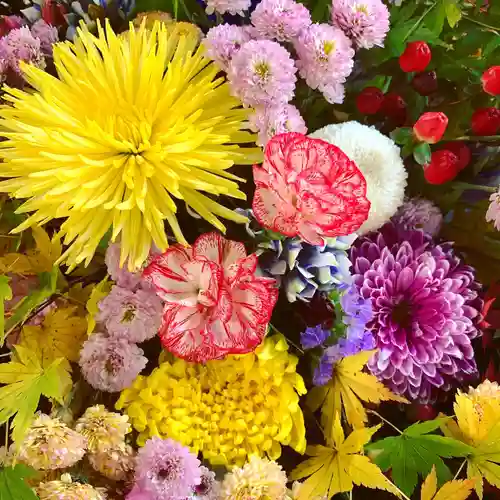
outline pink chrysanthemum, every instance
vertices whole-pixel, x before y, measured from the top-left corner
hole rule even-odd
[[[319,139],[313,139],[297,133],[280,134],[270,140],[265,149],[265,160],[261,166],[255,165],[253,170],[256,189],[253,201],[253,209],[255,216],[261,225],[290,237],[298,236],[308,243],[315,245],[324,245],[323,238],[340,236],[350,234],[357,230],[366,219],[370,208],[370,203],[366,197],[366,182],[358,167],[339,148]]]
[[[190,452],[188,448],[171,439],[163,440],[157,437],[148,440],[138,453],[135,472],[136,488],[141,492],[149,494],[150,500],[182,499],[190,496],[195,488],[201,481],[200,461]]]
[[[212,14],[216,12],[220,14],[226,14],[239,15],[244,16],[244,11],[248,10],[251,4],[251,0],[206,0],[206,11],[208,14]]]
[[[141,274],[128,271],[128,264],[126,260],[121,267],[120,262],[121,247],[119,243],[110,243],[106,251],[105,260],[108,272],[112,279],[121,287],[131,290],[135,290],[140,285],[141,279]]]
[[[487,222],[493,222],[495,229],[500,230],[500,189],[489,197],[490,203],[485,218]]]
[[[228,24],[222,24],[212,28],[209,30],[203,43],[206,49],[207,55],[218,64],[223,71],[228,72],[229,64],[233,57],[239,50],[244,43],[248,42],[251,38],[249,30],[245,27]]]
[[[42,19],[40,19],[33,24],[31,28],[31,32],[34,37],[39,39],[40,43],[41,49],[44,55],[51,57],[53,52],[53,44],[59,41],[57,28],[47,23]]]
[[[257,6],[251,16],[251,20],[258,34],[264,38],[275,39],[279,41],[291,41],[297,37],[303,29],[311,25],[311,16],[308,9],[302,4],[298,3],[293,0],[262,0]]]
[[[0,60],[4,60],[5,69],[8,68],[17,74],[22,75],[20,64],[21,61],[32,64],[42,69],[46,66],[41,47],[41,41],[33,36],[28,27],[23,27],[10,31],[8,35],[0,39]]]
[[[85,379],[96,389],[109,392],[118,392],[130,386],[138,374],[143,370],[147,363],[147,359],[143,355],[142,349],[122,338],[112,338],[100,333],[95,333],[85,342],[80,353],[79,363]]]
[[[244,105],[252,107],[270,105],[276,106],[281,104],[285,104],[291,100],[294,94],[297,70],[288,51],[276,42],[265,40],[251,40],[243,45],[233,58],[229,66],[228,75],[233,95],[241,99]]]
[[[256,277],[257,255],[247,256],[243,243],[227,240],[219,234],[214,232],[201,235],[190,249],[175,244],[150,264],[143,274],[153,282],[158,294],[165,302],[162,325],[159,333],[164,347],[179,357],[191,361],[202,362],[223,357],[228,354],[246,353],[252,351],[262,340],[278,294],[274,279]]]
[[[332,0],[332,23],[343,31],[353,42],[357,48],[371,48],[375,46],[382,46],[386,35],[390,28],[389,15],[389,10],[381,0]]]
[[[340,29],[326,24],[314,24],[303,30],[293,44],[299,58],[297,65],[300,74],[311,88],[320,90],[329,103],[342,103],[344,96],[344,88],[343,84],[353,69],[353,58],[355,53],[349,40]]]
[[[293,105],[287,104],[283,106],[258,108],[249,118],[251,128],[258,132],[257,144],[264,147],[270,139],[276,135],[291,132],[295,132],[307,134],[307,128],[304,120],[301,115],[299,110]]]
[[[133,343],[138,343],[143,342],[154,337],[158,331],[161,323],[162,309],[162,303],[158,296],[152,291],[138,290],[134,292],[118,286],[113,286],[111,292],[103,299],[99,303],[100,312],[97,316],[97,321],[102,322],[106,325],[108,335],[112,337],[122,338]]]

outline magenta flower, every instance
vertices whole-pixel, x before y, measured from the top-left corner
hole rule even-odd
[[[42,52],[40,40],[32,35],[28,27],[24,26],[10,31],[7,36],[0,38],[0,60],[3,60],[4,70],[9,69],[18,75],[22,77],[22,72],[20,68],[21,61],[32,64],[42,69],[46,66],[44,57]]]
[[[353,67],[354,51],[349,40],[340,29],[326,24],[313,24],[301,32],[300,36],[293,43],[299,59],[297,65],[300,75],[311,88],[321,91],[329,103],[342,103],[344,96],[344,88],[343,84],[351,72]]]
[[[207,34],[203,42],[208,56],[217,63],[222,70],[228,72],[229,64],[235,54],[238,52],[242,45],[251,39],[250,30],[244,27],[228,24],[221,24],[210,29]]]
[[[123,338],[130,342],[137,343],[143,342],[154,337],[157,333],[161,323],[162,311],[163,307],[160,299],[154,292],[142,290],[132,291],[114,285],[111,292],[103,299],[98,303],[100,311],[97,317],[97,321],[102,322],[106,325],[108,335],[112,337]]]
[[[100,333],[94,333],[82,346],[79,363],[83,374],[88,383],[98,390],[110,392],[118,392],[128,387],[147,364],[147,359],[143,355],[142,349],[122,338],[112,338]]]
[[[303,29],[308,27],[311,23],[311,16],[308,9],[304,5],[293,0],[262,0],[257,6],[251,16],[251,21],[257,32],[262,38],[273,39],[280,41],[291,41],[297,37]]]
[[[428,402],[435,398],[437,389],[450,390],[458,384],[477,375],[476,365],[471,340],[480,335],[478,324],[481,319],[482,302],[478,295],[479,285],[474,278],[474,270],[460,261],[449,244],[434,245],[430,237],[420,230],[407,231],[389,222],[378,231],[357,240],[351,251],[354,273],[353,280],[363,299],[371,298],[373,319],[367,323],[367,328],[372,331],[378,350],[368,364],[371,371],[395,392],[421,402]]]
[[[288,103],[293,97],[295,88],[297,70],[289,53],[285,48],[275,42],[267,40],[251,40],[243,45],[233,57],[228,69],[228,76],[233,94],[241,100],[245,106],[252,107],[270,105],[275,106]]]
[[[42,18],[34,23],[31,27],[31,32],[34,37],[40,40],[41,49],[44,55],[51,57],[53,53],[53,44],[59,41],[57,28],[46,23]]]
[[[290,104],[276,107],[265,107],[257,109],[249,118],[252,129],[258,132],[257,144],[264,147],[271,138],[277,135],[289,132],[297,132],[303,134],[307,134],[307,128],[304,120],[301,115],[299,110],[294,106]]]
[[[135,473],[136,486],[128,498],[143,499],[146,492],[151,500],[184,499],[190,496],[195,488],[201,481],[200,461],[190,452],[188,448],[171,439],[163,440],[157,437],[152,437],[138,452]]]
[[[377,46],[382,46],[386,35],[390,28],[389,15],[389,10],[381,0],[332,0],[332,23],[343,31],[353,42],[356,47],[368,49]]]
[[[162,325],[159,334],[164,347],[179,357],[191,361],[202,362],[223,357],[228,354],[245,353],[250,352],[262,341],[278,295],[275,279],[256,276],[257,258],[255,254],[247,256],[243,243],[227,240],[219,234],[214,232],[201,235],[190,249],[175,244],[163,254],[154,259],[144,272],[147,279],[151,280],[159,295],[165,302]]]
[[[276,136],[270,140],[265,149],[265,160],[261,166],[255,165],[253,170],[256,187],[253,202],[254,215],[262,226],[290,237],[298,236],[304,241],[313,245],[322,245],[325,237],[341,236],[353,233],[367,218],[370,204],[366,196],[366,181],[356,165],[337,147],[318,139],[312,139],[297,133],[289,133]]]

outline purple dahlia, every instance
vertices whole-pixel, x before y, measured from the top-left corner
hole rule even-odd
[[[482,301],[477,293],[481,285],[475,281],[474,269],[465,265],[455,253],[450,244],[434,244],[430,236],[419,230],[405,230],[388,223],[378,231],[360,238],[351,251],[354,273],[353,280],[363,298],[371,298],[374,318],[366,325],[373,333],[378,351],[369,363],[369,369],[396,393],[421,402],[427,402],[435,398],[437,390],[448,390],[458,383],[478,375],[471,340],[479,336],[478,324],[481,318]]]

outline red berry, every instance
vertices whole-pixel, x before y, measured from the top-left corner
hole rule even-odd
[[[443,136],[448,124],[448,117],[443,112],[427,112],[421,115],[413,127],[413,131],[417,139],[420,141],[426,142],[430,144],[436,144]]]
[[[459,171],[463,170],[470,163],[471,157],[471,151],[469,147],[463,142],[459,141],[451,141],[453,142],[448,142],[444,144],[442,149],[452,151],[458,158],[458,164],[457,164]]]
[[[438,88],[437,77],[437,76],[435,71],[420,73],[416,74],[412,80],[411,84],[414,89],[418,93],[423,96],[428,96],[435,92]]]
[[[485,136],[495,135],[500,127],[500,110],[493,107],[489,107],[487,108],[481,108],[476,110],[472,116],[471,127],[474,135]]]
[[[408,43],[405,50],[399,59],[400,68],[405,72],[419,72],[424,71],[430,62],[432,57],[431,51],[427,43],[420,41],[417,41]]]
[[[433,406],[426,404],[422,404],[414,403],[407,407],[406,413],[407,417],[411,422],[432,420],[437,416],[437,412]]]
[[[381,110],[383,114],[392,120],[396,126],[401,126],[405,124],[407,113],[407,107],[405,102],[403,98],[399,95],[395,93],[389,93],[385,95]]]
[[[439,185],[454,179],[459,170],[458,165],[458,157],[452,152],[448,150],[439,150],[432,153],[430,163],[424,166],[424,176],[428,183]]]
[[[500,95],[500,66],[493,66],[486,70],[483,74],[481,79],[484,92],[494,96]]]
[[[375,87],[365,87],[357,97],[356,102],[357,107],[360,113],[367,115],[372,115],[377,113],[381,108],[384,100],[384,96],[383,92],[379,89]]]

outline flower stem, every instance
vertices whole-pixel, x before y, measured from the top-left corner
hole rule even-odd
[[[455,141],[468,141],[487,142],[492,142],[499,141],[500,139],[500,135],[492,135],[490,136],[464,136],[452,139],[450,140]]]
[[[436,2],[435,2],[430,6],[429,6],[419,19],[417,21],[408,32],[403,39],[404,43],[408,38],[419,26],[428,13],[436,6]]]
[[[463,188],[465,190],[475,190],[484,191],[492,193],[496,192],[498,189],[498,187],[487,186],[481,185],[477,185],[464,182],[454,182],[452,186],[455,189]]]
[[[458,477],[463,468],[467,462],[467,459],[464,459],[464,460],[453,478],[453,480],[456,480]]]
[[[500,28],[489,25],[480,21],[478,21],[466,15],[464,15],[463,18],[473,23],[488,29],[494,32],[498,35],[500,35],[499,30],[500,32]]]
[[[402,434],[404,433],[393,424],[382,416],[377,412],[373,410],[369,410],[368,408],[367,412],[373,414],[379,418],[385,423],[387,424],[395,430],[400,434]]]
[[[283,338],[284,336],[287,342],[288,342],[296,349],[302,354],[305,354],[303,350],[286,336],[281,332],[271,323],[269,323],[269,327],[273,330],[278,334],[283,335]]]

